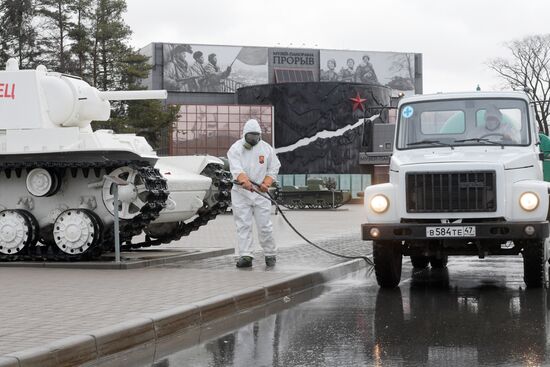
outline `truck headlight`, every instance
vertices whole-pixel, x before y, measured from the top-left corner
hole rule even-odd
[[[522,194],[521,195],[519,201],[520,207],[526,211],[531,211],[535,210],[538,206],[539,202],[539,199],[538,195],[532,192],[526,192]]]
[[[389,201],[387,197],[383,195],[379,194],[377,194],[370,199],[370,206],[373,211],[379,214],[383,213],[388,209],[389,205]]]

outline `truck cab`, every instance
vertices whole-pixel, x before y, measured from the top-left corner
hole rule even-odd
[[[394,140],[394,148],[390,164],[389,183],[369,186],[365,190],[365,207],[367,223],[362,225],[362,238],[373,242],[373,257],[377,282],[382,287],[396,287],[400,281],[403,256],[409,256],[414,268],[445,267],[450,256],[522,255],[524,264],[524,280],[528,287],[541,287],[546,280],[549,195],[549,185],[543,179],[540,145],[534,112],[527,95],[522,92],[475,92],[415,96],[401,100],[398,106],[398,118]]]

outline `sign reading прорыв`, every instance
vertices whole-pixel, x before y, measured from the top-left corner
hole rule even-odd
[[[277,67],[306,67],[310,68],[315,67],[318,60],[318,51],[312,50],[289,50],[276,49],[270,50],[271,55],[270,56],[271,65]]]
[[[319,81],[319,50],[309,49],[276,48],[268,48],[268,55],[269,77],[269,83],[275,83],[275,69],[292,70],[309,70],[313,77],[313,81]]]

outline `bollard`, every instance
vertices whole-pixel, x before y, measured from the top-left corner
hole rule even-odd
[[[118,206],[119,208],[118,195],[118,186],[125,186],[129,184],[128,182],[123,180],[118,177],[114,176],[104,175],[105,180],[112,182],[114,185],[114,201],[113,205],[114,221],[114,230],[115,252],[115,261],[117,264],[121,262],[120,255],[120,244],[119,227]]]

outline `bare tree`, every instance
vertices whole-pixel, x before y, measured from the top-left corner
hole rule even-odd
[[[390,71],[397,74],[405,71],[406,75],[412,82],[415,78],[414,71],[415,73],[415,65],[414,54],[410,53],[406,53],[402,54],[394,54],[392,63],[390,67]]]
[[[415,78],[415,65],[414,54],[410,53],[405,54],[396,54],[391,57],[392,61],[389,69],[394,75],[390,81],[386,85],[393,89],[400,90],[414,90],[415,86],[414,84]]]
[[[505,46],[511,53],[511,59],[501,58],[496,58],[489,61],[489,67],[498,73],[501,78],[503,78],[512,89],[523,89],[528,93],[533,102],[537,120],[540,131],[547,135],[549,134],[548,120],[550,115],[550,34],[546,35],[539,35],[529,36],[522,39],[506,43]]]

